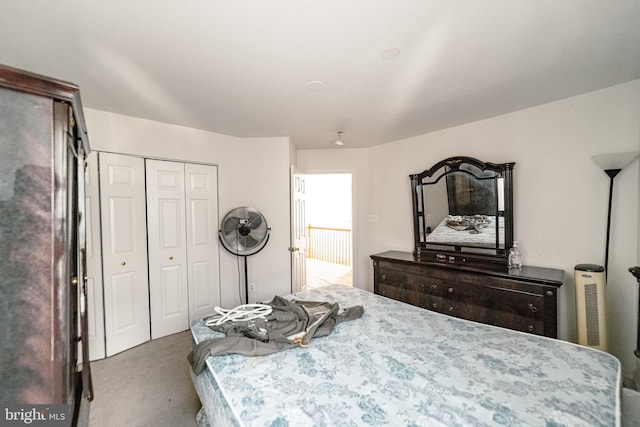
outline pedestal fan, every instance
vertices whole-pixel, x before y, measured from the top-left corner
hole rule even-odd
[[[231,253],[244,258],[245,297],[247,305],[249,303],[248,290],[247,257],[255,254],[264,248],[269,238],[270,229],[264,216],[256,209],[249,207],[238,207],[228,212],[223,218],[219,232],[219,238],[224,248]]]

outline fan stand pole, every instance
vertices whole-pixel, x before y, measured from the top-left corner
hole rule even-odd
[[[243,256],[244,260],[244,267],[245,287],[245,304],[249,304],[249,296],[248,291],[249,293],[248,278],[247,259],[247,255]]]

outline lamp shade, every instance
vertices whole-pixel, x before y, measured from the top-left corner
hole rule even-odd
[[[622,153],[601,154],[592,156],[593,161],[603,170],[619,170],[623,169],[627,166],[640,155],[640,153],[636,152],[626,152]]]

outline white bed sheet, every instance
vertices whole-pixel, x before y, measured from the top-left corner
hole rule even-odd
[[[205,372],[192,378],[203,405],[199,418],[201,425],[224,426],[459,426],[619,426],[621,381],[619,360],[607,353],[563,341],[467,321],[432,312],[351,287],[329,286],[296,294],[297,299],[338,302],[342,307],[364,305],[363,318],[338,325],[331,335],[313,340],[310,347],[293,349],[261,357],[234,355],[208,358]],[[192,330],[195,343],[220,335],[206,327],[201,321],[193,321]]]

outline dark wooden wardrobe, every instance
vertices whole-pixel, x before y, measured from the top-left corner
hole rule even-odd
[[[88,422],[88,402],[93,398],[88,356],[84,364],[81,357],[87,341],[82,340],[87,329],[86,306],[84,204],[84,168],[89,146],[78,89],[75,85],[0,65],[0,371],[1,375],[0,402],[6,414],[22,409],[26,412],[33,407],[45,415],[46,409],[37,405],[52,405],[68,408],[67,419],[73,425],[82,425]]]

